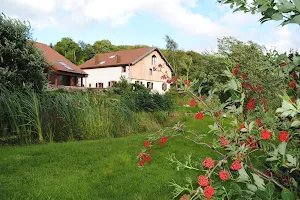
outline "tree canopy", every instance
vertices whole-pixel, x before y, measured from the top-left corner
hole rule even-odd
[[[47,74],[49,67],[42,53],[39,49],[37,49],[32,41],[30,24],[16,19],[12,19],[7,17],[3,14],[1,14],[0,17],[0,86],[1,89],[5,88],[11,90],[17,89],[20,90],[28,89],[32,89],[39,92],[43,90],[47,82]]]

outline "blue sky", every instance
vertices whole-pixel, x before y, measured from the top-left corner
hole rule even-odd
[[[258,21],[261,16],[257,15],[245,14],[241,12],[235,13],[227,6],[216,3],[217,0],[111,0],[8,0],[2,0],[1,5],[0,12],[4,12],[6,15],[30,21],[33,29],[33,38],[40,42],[48,44],[57,42],[63,37],[70,37],[77,41],[82,40],[89,43],[93,43],[98,40],[107,39],[117,45],[123,45],[127,44],[131,45],[138,44],[152,45],[164,48],[165,46],[164,37],[166,34],[175,39],[181,49],[188,50],[202,51],[206,50],[213,51],[217,49],[217,38],[221,38],[225,36],[233,36],[241,40],[246,41],[251,40],[269,48],[274,46],[281,51],[285,51],[291,48],[295,49],[300,47],[300,39],[299,37],[300,29],[298,25],[291,25],[283,27],[278,27],[279,23],[271,22],[261,25]]]

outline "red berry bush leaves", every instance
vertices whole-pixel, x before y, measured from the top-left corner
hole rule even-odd
[[[179,169],[187,169],[197,171],[198,176],[193,178],[187,178],[188,183],[184,187],[173,181],[171,185],[175,188],[174,197],[180,199],[282,199],[299,199],[300,165],[299,141],[300,135],[300,101],[297,97],[298,93],[298,86],[297,82],[299,75],[293,61],[287,59],[267,73],[275,73],[282,74],[282,78],[286,79],[286,86],[281,94],[282,106],[276,109],[269,104],[268,96],[265,96],[264,89],[261,85],[256,85],[251,82],[251,77],[246,74],[240,64],[234,64],[233,68],[224,72],[228,79],[228,85],[223,85],[219,88],[210,90],[207,94],[196,94],[193,88],[197,82],[186,79],[176,78],[176,84],[180,85],[178,92],[184,96],[183,98],[189,98],[189,107],[203,108],[193,114],[196,120],[207,118],[213,119],[214,123],[209,125],[210,130],[208,134],[215,138],[212,143],[206,143],[190,131],[185,130],[184,126],[179,122],[172,128],[168,128],[157,135],[144,141],[144,149],[139,155],[139,166],[143,167],[152,161],[153,145],[161,148],[174,137],[178,136],[200,145],[204,148],[212,149],[219,156],[214,158],[200,155],[205,158],[201,161],[192,161],[199,160],[191,155],[187,156],[185,161],[181,161],[176,158],[175,154],[171,154],[167,159]],[[218,93],[225,92],[231,93],[231,97],[226,102],[222,103],[218,100]]]

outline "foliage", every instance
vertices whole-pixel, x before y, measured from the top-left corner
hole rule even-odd
[[[119,137],[124,136],[141,131],[158,130],[165,121],[164,117],[155,118],[157,113],[141,112],[144,111],[161,111],[160,107],[155,107],[155,103],[149,107],[141,108],[147,102],[138,102],[144,100],[138,95],[126,95],[126,98],[117,96],[113,97],[95,95],[86,93],[59,93],[47,92],[39,94],[30,91],[12,92],[5,90],[0,94],[0,137],[4,143],[23,143],[23,144],[51,142],[54,141],[58,142],[70,140],[97,139],[108,137]],[[166,97],[142,93],[153,101],[159,100],[164,101]],[[134,101],[135,104],[129,106],[128,102]],[[164,110],[170,109],[165,105]]]
[[[251,12],[252,14],[259,13],[263,16],[260,20],[261,23],[272,20],[281,21],[281,25],[292,24],[290,23],[300,24],[300,0],[277,0],[279,1],[271,0],[255,0],[248,2],[250,1],[244,0],[218,0],[219,3],[228,4],[230,4],[231,9],[235,7],[234,13],[236,11],[238,11]]]
[[[43,90],[47,82],[47,74],[49,66],[46,62],[44,57],[40,51],[35,47],[31,37],[31,29],[29,23],[23,22],[17,19],[13,19],[6,17],[3,13],[0,16],[0,78],[0,88],[5,88],[10,90],[19,89],[21,90],[26,89],[32,89],[39,92]]]
[[[71,38],[65,37],[61,39],[62,40],[58,42],[54,45],[54,49],[62,55],[64,56],[72,62],[76,64],[77,64],[78,61],[81,62],[82,50],[77,43],[72,40]],[[84,48],[87,46],[83,46]],[[86,50],[88,50],[87,48]]]

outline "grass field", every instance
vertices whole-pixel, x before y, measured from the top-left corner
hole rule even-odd
[[[172,189],[168,183],[173,180],[183,185],[185,182],[185,177],[189,176],[197,183],[198,172],[194,172],[187,170],[177,172],[175,166],[170,164],[168,160],[165,159],[169,153],[176,153],[177,159],[183,159],[186,154],[191,153],[195,160],[201,160],[208,156],[216,157],[212,151],[205,147],[194,144],[181,138],[171,138],[166,144],[166,146],[161,148],[156,146],[154,149],[153,160],[149,165],[147,162],[144,168],[138,167],[138,161],[137,156],[143,146],[143,142],[149,134],[148,133],[122,138],[113,138],[94,141],[84,141],[60,143],[55,143],[43,145],[37,145],[10,147],[0,147],[0,199],[108,199],[113,199],[130,200],[137,199],[154,200],[172,199]],[[207,118],[201,121],[198,121],[192,117],[182,118],[188,127],[196,128],[201,133],[207,132],[207,125],[211,120]]]

